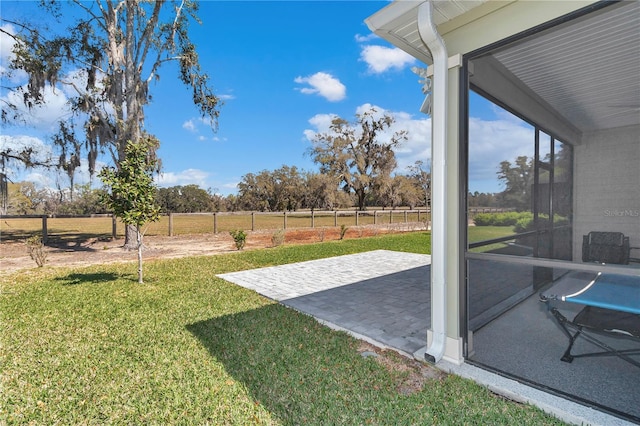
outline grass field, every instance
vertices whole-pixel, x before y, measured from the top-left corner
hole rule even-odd
[[[332,212],[316,213],[313,218],[310,212],[288,212],[285,220],[284,213],[227,213],[209,214],[194,214],[188,215],[174,214],[171,220],[172,235],[200,234],[216,232],[227,232],[234,229],[253,230],[269,230],[301,228],[308,227],[349,226],[378,224],[414,222],[425,221],[428,217],[423,211],[420,215],[415,211],[378,211],[375,217],[372,211],[358,213],[358,218],[355,211],[337,213]],[[108,217],[95,217],[91,218],[47,218],[47,234],[52,241],[73,239],[106,238],[112,236],[112,219]],[[21,218],[19,219],[2,219],[0,226],[0,241],[25,239],[33,235],[42,235],[42,218]],[[162,216],[159,221],[149,224],[144,235],[170,235],[170,216]],[[116,227],[116,235],[124,236],[124,225],[118,221]]]
[[[513,226],[473,226],[468,228],[468,242],[473,243],[503,237],[514,234]],[[470,250],[472,252],[486,252],[494,250],[504,249],[508,245],[505,243],[495,243],[475,248]]]
[[[455,376],[433,379],[416,392],[407,393],[399,390],[408,372],[386,368],[371,358],[363,358],[357,351],[358,342],[344,333],[332,331],[308,317],[216,277],[215,274],[378,249],[425,253],[430,245],[428,232],[418,232],[297,246],[287,246],[222,255],[146,262],[146,285],[137,285],[135,264],[94,266],[80,269],[41,268],[0,279],[2,391],[0,398],[0,424],[172,424],[365,425],[481,424],[526,425],[562,424],[533,407],[510,402],[471,382]]]

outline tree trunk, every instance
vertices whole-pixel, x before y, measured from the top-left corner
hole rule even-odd
[[[142,284],[143,282],[143,274],[142,253],[143,248],[142,239],[142,235],[138,227],[135,227],[136,233],[138,256],[138,283]]]
[[[134,250],[138,248],[138,233],[139,235],[138,228],[134,225],[126,225],[125,230],[125,236],[124,249],[129,250]]]
[[[364,190],[362,190],[356,189],[356,194],[358,201],[358,208],[360,211],[364,211],[365,209],[366,194]]]

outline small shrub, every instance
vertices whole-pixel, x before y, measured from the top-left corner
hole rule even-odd
[[[531,212],[504,212],[506,213],[501,213],[497,215],[496,222],[496,226],[514,226],[517,222],[517,221],[522,219],[523,217],[527,217],[531,216]]]
[[[483,213],[479,213],[474,216],[474,222],[476,226],[490,226],[490,222],[491,224],[493,219],[493,214]]]
[[[244,248],[246,241],[246,233],[245,231],[240,229],[241,230],[234,230],[230,231],[230,234],[234,240],[237,250],[241,250]]]
[[[43,267],[46,261],[47,254],[44,249],[44,245],[41,237],[37,236],[32,236],[25,241],[29,255],[36,263],[38,267]]]
[[[501,213],[479,213],[474,218],[474,222],[476,226],[515,226],[517,222],[523,219],[532,219],[532,212],[503,212]]]
[[[533,214],[529,212],[529,217],[523,217],[515,224],[514,229],[514,233],[521,233],[530,231],[535,230],[535,224]],[[558,215],[554,215],[554,226],[560,226],[568,224],[568,218]],[[548,226],[549,219],[548,215],[540,214],[538,218],[539,224],[539,228],[544,228]]]
[[[517,221],[517,222],[514,227],[514,232],[517,233],[521,233],[529,231],[534,229],[534,222],[533,217],[529,218],[523,218]]]
[[[277,247],[283,244],[285,240],[285,230],[283,229],[278,229],[272,236],[271,240],[273,247]]]
[[[340,240],[343,240],[348,229],[349,229],[346,225],[342,224],[340,230]]]

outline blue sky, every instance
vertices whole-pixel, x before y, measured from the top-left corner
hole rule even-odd
[[[311,145],[310,138],[314,133],[326,131],[333,115],[352,121],[357,113],[372,106],[395,116],[397,128],[409,131],[409,139],[396,152],[401,174],[418,159],[428,164],[430,157],[430,118],[418,112],[423,100],[419,77],[409,70],[413,66],[425,66],[371,33],[364,22],[366,18],[385,6],[388,2],[262,1],[256,2],[206,1],[199,6],[202,25],[192,23],[190,36],[197,48],[202,68],[210,75],[214,90],[224,101],[220,114],[218,131],[214,133],[200,117],[192,104],[189,90],[178,80],[176,67],[170,64],[162,68],[160,81],[149,88],[154,98],[146,110],[146,129],[161,140],[160,154],[164,171],[157,181],[160,186],[195,184],[224,195],[236,192],[236,185],[245,174],[277,169],[285,165],[308,171],[317,171],[317,167],[306,154]],[[527,130],[519,121],[487,104],[476,100],[472,104],[472,130],[480,148],[472,159],[473,190],[496,190],[497,153],[513,152],[515,157],[520,138],[526,136]],[[5,126],[2,130],[0,144],[28,143],[46,149],[56,118],[63,108],[64,90],[50,92],[50,106],[33,113],[31,127]],[[24,171],[12,169],[12,180],[32,180],[42,186],[54,187],[56,179],[64,185],[64,178],[41,170]],[[2,1],[2,16],[9,20],[36,16],[35,3]],[[4,37],[0,41],[3,71],[10,56],[10,42]],[[76,179],[80,182],[88,181],[86,168]],[[12,95],[4,89],[0,96],[6,98]],[[3,30],[16,30],[3,22]]]

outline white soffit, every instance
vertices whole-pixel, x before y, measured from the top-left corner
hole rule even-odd
[[[365,20],[370,30],[382,38],[428,65],[433,63],[431,54],[422,41],[419,34],[417,24],[418,6],[425,1],[405,0],[397,0]],[[433,2],[435,24],[439,26],[463,16],[473,9],[486,3],[488,0],[442,0]],[[493,2],[502,6],[507,2]]]

